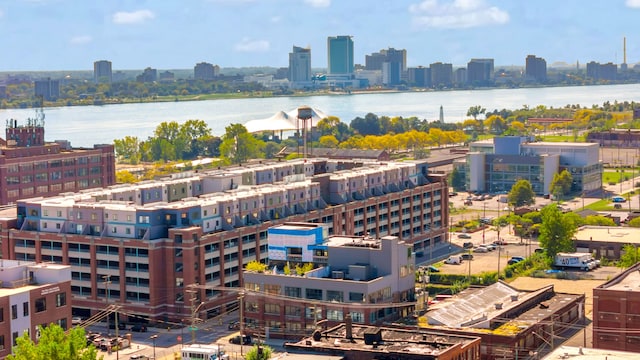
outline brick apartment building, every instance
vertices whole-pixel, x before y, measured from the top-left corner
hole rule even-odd
[[[89,189],[110,186],[115,184],[115,158],[113,145],[94,145],[93,149],[85,148],[71,148],[70,144],[63,141],[46,143],[44,123],[41,119],[29,119],[26,126],[19,126],[16,120],[8,120],[6,130],[6,140],[0,140],[0,205],[4,205],[16,203],[18,199],[51,196],[66,192],[73,192]]]
[[[28,332],[34,341],[39,337],[37,327],[48,325],[52,323],[60,325],[65,331],[71,324],[71,273],[70,266],[46,263],[38,263],[13,260],[0,260],[0,358],[4,358],[11,353],[12,347],[16,345],[17,338]]]
[[[271,163],[201,172],[177,174],[165,179],[36,199],[29,199],[18,202],[16,218],[0,219],[2,253],[11,259],[52,262],[71,265],[73,304],[76,315],[87,316],[105,307],[107,292],[111,302],[122,306],[122,312],[151,321],[181,321],[191,318],[194,304],[205,302],[198,310],[198,317],[211,317],[237,305],[237,293],[222,288],[237,288],[243,285],[242,269],[250,260],[267,261],[267,229],[283,222],[311,222],[327,224],[329,235],[340,234],[377,237],[395,236],[419,251],[447,241],[448,207],[448,187],[444,176],[427,174],[427,163],[422,161],[396,163],[341,160],[314,159]],[[103,280],[110,276],[109,291]]]
[[[636,353],[640,352],[640,264],[639,262],[605,283],[593,289],[593,347],[597,348],[632,352]]]

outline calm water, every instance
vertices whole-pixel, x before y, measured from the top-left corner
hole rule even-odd
[[[348,95],[242,99],[181,102],[50,108],[45,109],[46,120],[45,131],[47,141],[62,139],[69,140],[74,147],[90,147],[94,144],[105,143],[130,135],[145,139],[151,135],[158,124],[165,121],[176,121],[180,123],[190,119],[199,119],[207,122],[214,135],[223,135],[225,126],[234,123],[245,123],[250,120],[267,118],[279,111],[290,111],[302,105],[308,105],[321,110],[327,114],[336,116],[346,123],[359,116],[363,117],[370,112],[378,115],[411,117],[415,116],[421,119],[438,120],[439,108],[443,105],[445,122],[458,122],[466,119],[466,113],[470,106],[480,105],[490,111],[497,109],[518,109],[526,105],[533,107],[540,105],[551,107],[563,107],[568,104],[579,104],[583,106],[600,105],[607,101],[640,101],[640,84],[624,85],[542,88],[428,92],[392,93]],[[24,124],[27,118],[36,115],[33,109],[0,110],[0,121],[12,118],[18,120],[19,124]]]

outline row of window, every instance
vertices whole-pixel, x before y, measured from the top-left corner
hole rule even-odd
[[[43,312],[47,310],[47,302],[45,297],[42,297],[35,300],[34,305],[35,309],[35,313]],[[66,293],[57,293],[55,299],[55,307],[57,308],[65,306],[67,305]],[[18,304],[12,304],[11,307],[11,320],[15,320],[19,318],[19,309]],[[29,316],[30,306],[30,302],[22,302],[22,316],[25,317]],[[4,308],[0,308],[0,323],[4,322]]]

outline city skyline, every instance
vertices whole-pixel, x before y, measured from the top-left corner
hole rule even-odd
[[[640,47],[632,39],[634,19],[640,12],[640,0],[619,0],[611,2],[543,1],[531,3],[502,0],[419,0],[381,1],[372,6],[370,2],[357,0],[346,2],[326,0],[200,0],[187,3],[171,2],[87,2],[75,0],[25,0],[0,3],[0,31],[13,34],[0,40],[0,48],[10,50],[0,60],[0,71],[90,70],[96,60],[105,59],[113,62],[113,69],[142,69],[150,66],[161,69],[187,69],[202,61],[225,67],[246,67],[257,66],[286,67],[292,46],[311,47],[312,68],[327,68],[327,37],[346,35],[354,37],[354,63],[364,64],[366,55],[390,47],[407,50],[407,66],[412,67],[441,62],[461,66],[473,58],[494,58],[497,66],[524,65],[526,56],[532,54],[545,59],[550,67],[559,62],[585,64],[589,61],[623,63],[623,37],[627,36],[627,63],[640,63]]]

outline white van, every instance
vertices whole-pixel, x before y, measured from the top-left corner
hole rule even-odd
[[[455,256],[451,256],[444,261],[445,264],[461,264],[462,261],[461,256],[457,255]]]

